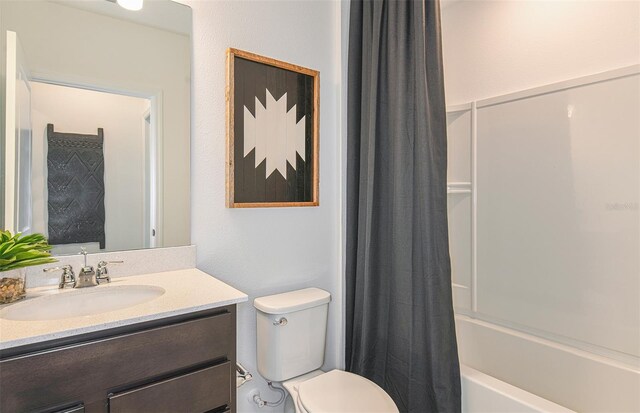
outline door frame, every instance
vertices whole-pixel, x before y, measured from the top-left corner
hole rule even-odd
[[[19,147],[18,142],[20,138],[19,126],[16,121],[21,113],[18,103],[17,83],[23,80],[29,93],[29,125],[31,121],[31,89],[30,85],[31,75],[27,68],[26,61],[17,33],[13,31],[6,30],[6,50],[5,97],[4,101],[5,119],[4,144],[4,209],[3,224],[5,230],[17,232],[17,214],[20,210],[19,199],[16,192],[20,172],[18,166],[19,155],[18,151]],[[28,233],[32,224],[26,228]],[[16,80],[9,83],[9,79]]]

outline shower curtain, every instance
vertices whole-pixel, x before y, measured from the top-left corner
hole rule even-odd
[[[439,9],[438,1],[372,1],[352,0],[350,7],[348,91],[347,233],[346,284],[346,365],[348,370],[373,380],[388,392],[402,412],[460,412],[460,379],[452,304],[450,264],[448,246],[446,178],[446,113],[444,95]]]

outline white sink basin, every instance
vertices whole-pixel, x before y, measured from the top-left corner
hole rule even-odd
[[[166,290],[157,286],[135,285],[123,285],[121,286],[90,287],[73,291],[40,297],[10,305],[0,311],[0,317],[8,320],[25,321],[55,320],[92,315],[123,309],[153,300],[163,295]]]

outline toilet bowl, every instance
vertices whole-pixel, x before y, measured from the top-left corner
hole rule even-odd
[[[291,398],[291,407],[285,409],[285,413],[398,413],[398,410],[390,396],[376,384],[365,378],[355,374],[339,370],[332,370],[325,373],[320,369],[304,375],[287,381],[283,383]]]
[[[256,298],[254,302],[257,320],[256,348],[257,352],[257,365],[260,375],[269,381],[280,382],[289,393],[287,413],[397,413],[398,410],[390,396],[381,388],[370,380],[355,374],[339,370],[324,372],[320,368],[324,362],[328,308],[331,295],[326,291],[316,288],[307,288],[274,295]]]

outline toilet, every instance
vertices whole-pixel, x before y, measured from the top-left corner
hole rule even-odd
[[[328,308],[331,296],[328,292],[318,288],[305,289],[256,298],[253,303],[257,311],[257,364],[259,373],[268,381],[280,382],[289,393],[285,407],[285,413],[397,413],[398,409],[389,395],[381,388],[370,380],[355,374],[339,370],[325,372],[320,369],[324,361]]]

